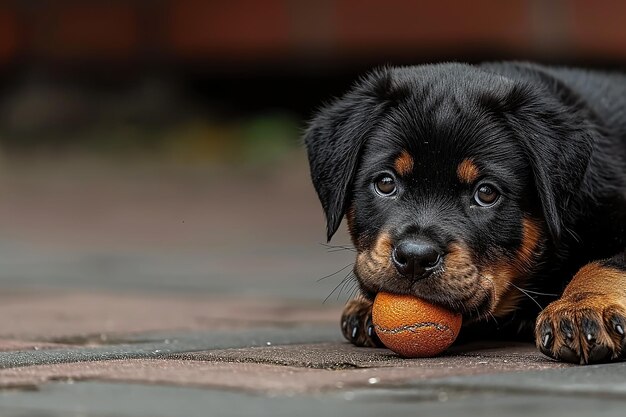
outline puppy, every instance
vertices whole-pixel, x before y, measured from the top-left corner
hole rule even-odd
[[[344,95],[319,111],[304,135],[313,182],[327,219],[327,237],[329,241],[345,216],[356,254],[354,271],[363,295],[347,304],[341,321],[345,338],[360,346],[380,345],[371,325],[371,302],[379,291],[413,295],[464,314],[464,335],[493,336],[501,335],[534,336],[539,350],[554,359],[583,364],[626,358],[626,214],[626,75],[516,63],[493,63],[476,66],[450,63],[446,64],[377,69],[361,79]]]

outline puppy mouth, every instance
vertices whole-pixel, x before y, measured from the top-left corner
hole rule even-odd
[[[496,301],[496,294],[493,282],[487,277],[479,273],[474,267],[473,270],[459,274],[446,273],[445,270],[438,271],[425,279],[411,284],[410,293],[411,294],[430,302],[441,305],[452,311],[461,313],[468,318],[481,319],[493,312]]]
[[[379,292],[388,292],[415,296],[432,303],[440,305],[452,311],[460,313],[468,319],[484,319],[495,311],[497,303],[497,292],[495,280],[487,273],[483,273],[472,261],[468,251],[462,244],[454,244],[449,247],[443,264],[435,269],[425,278],[416,280],[399,274],[388,259],[381,256],[380,250],[374,253],[364,252],[358,254],[355,266],[355,273],[365,294],[372,299]]]
[[[463,314],[465,317],[479,320],[487,317],[494,311],[496,303],[496,296],[491,279],[477,273],[472,276],[451,276],[443,271],[435,271],[430,277],[416,282],[407,282],[403,284],[386,285],[376,284],[372,286],[368,279],[364,279],[357,274],[360,283],[367,296],[373,299],[378,292],[388,292],[415,296],[424,300],[444,307],[451,311]],[[383,277],[383,281],[392,281]],[[380,276],[374,279],[380,280]]]

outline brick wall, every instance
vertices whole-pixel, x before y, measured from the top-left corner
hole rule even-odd
[[[29,2],[2,0],[0,4],[0,66],[15,62],[44,61],[76,62],[91,61],[119,62],[149,60],[172,62],[198,61],[219,65],[245,61],[269,64],[280,62],[303,66],[309,61],[339,61],[347,59],[374,59],[382,56],[454,58],[476,55],[499,57],[594,59],[626,62],[626,2],[618,0],[561,0],[557,1],[485,0],[441,0],[435,1],[391,0],[387,2],[371,0],[221,0],[42,0]]]

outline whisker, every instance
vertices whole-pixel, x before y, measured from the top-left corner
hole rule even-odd
[[[581,241],[581,239],[579,235],[573,229],[568,227],[564,227],[565,229],[576,242],[580,243]]]
[[[355,251],[349,248],[335,248],[333,249],[327,249],[327,253],[332,253],[348,251],[351,252],[355,252]]]
[[[338,301],[341,295],[346,288],[347,286],[351,284],[352,277],[351,277],[349,273],[343,281],[342,280],[343,283],[338,292],[337,291],[336,300]]]
[[[358,283],[355,279],[351,284],[347,294],[348,296],[348,300],[353,298],[356,296],[359,289]]]
[[[528,293],[529,293],[537,295],[549,296],[558,297],[558,294],[544,293],[531,290],[525,289],[524,291]]]
[[[506,282],[506,284],[512,286],[535,303],[542,312],[544,307],[533,297],[529,294],[531,293],[539,295],[554,296],[559,296],[555,294],[542,293],[534,291],[529,290],[525,290],[519,287],[511,282]],[[492,279],[488,277],[484,277],[493,286],[494,294],[497,288],[495,284]],[[494,319],[495,322],[495,316]],[[497,320],[496,323],[497,325]]]
[[[325,299],[324,299],[322,304],[325,304],[326,302],[341,285],[345,283],[345,282],[348,278],[348,276],[346,276],[340,281],[328,295]]]
[[[530,299],[538,306],[541,311],[543,311],[544,308],[538,303],[536,299],[531,296],[531,295],[521,288],[510,282],[507,283],[509,284],[520,291],[522,293],[528,297]]]
[[[359,290],[359,283],[354,274],[352,274],[351,278],[350,276],[349,284],[346,285],[347,291],[346,290],[347,300],[348,300],[354,297]]]
[[[350,246],[342,245],[334,245],[323,243],[319,244],[327,248],[329,252],[332,252],[345,250],[349,251],[356,252],[356,249]]]
[[[360,293],[360,290],[358,284],[356,287],[355,285],[353,292],[350,296],[349,299],[352,299],[357,298]]]
[[[491,317],[495,323],[497,327],[498,326],[499,328],[499,324],[497,320],[493,314],[489,311],[488,312],[488,313]]]
[[[337,271],[335,272],[320,278],[316,280],[316,282],[320,282],[325,279],[329,278],[343,271],[347,268],[355,264],[353,263],[349,263],[349,264],[343,267]]]
[[[354,279],[354,275],[352,271],[350,271],[335,287],[325,299],[324,298],[323,304],[339,289],[340,289],[338,296],[339,298],[339,295],[343,289],[343,288],[350,280]]]

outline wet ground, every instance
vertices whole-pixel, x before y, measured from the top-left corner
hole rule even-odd
[[[324,246],[323,217],[308,179],[303,154],[296,153],[268,171],[92,159],[86,157],[34,158],[6,161],[0,173],[0,414],[4,416],[183,416],[403,415],[446,416],[456,415],[513,416],[623,416],[626,403],[626,363],[580,367],[553,362],[526,344],[476,344],[454,349],[440,358],[405,360],[384,349],[360,349],[345,343],[340,335],[338,321],[342,305],[353,290],[352,280],[341,283],[349,270],[353,252]],[[333,244],[348,244],[344,233]]]

